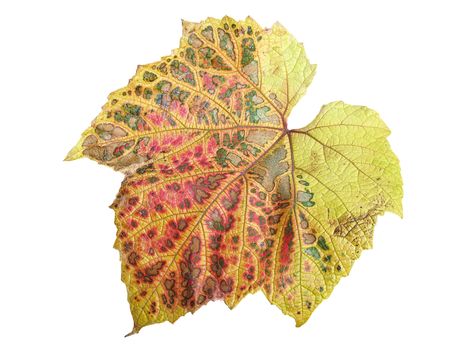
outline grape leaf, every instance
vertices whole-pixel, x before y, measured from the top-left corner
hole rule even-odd
[[[402,183],[399,164],[386,139],[390,132],[377,113],[366,107],[349,105],[339,101],[325,105],[313,122],[300,130],[289,130],[286,125],[289,114],[312,80],[316,66],[309,63],[303,48],[283,26],[275,23],[271,29],[263,29],[251,18],[238,22],[228,17],[219,20],[210,18],[200,23],[183,22],[183,34],[179,48],[157,62],[139,66],[135,75],[126,87],[111,93],[101,112],[67,156],[67,161],[87,157],[127,174],[112,206],[118,231],[115,244],[121,255],[122,273],[134,322],[132,334],[149,324],[167,321],[173,322],[188,312],[193,312],[211,300],[222,299],[231,309],[248,294],[261,290],[270,302],[295,319],[297,326],[304,324],[322,300],[328,297],[342,276],[346,276],[363,249],[370,249],[377,216],[388,210],[402,216]]]

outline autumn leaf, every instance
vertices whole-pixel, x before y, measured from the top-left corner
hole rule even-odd
[[[370,249],[377,216],[388,210],[402,216],[402,183],[399,164],[386,139],[390,132],[377,113],[366,107],[333,102],[324,106],[314,121],[300,130],[287,130],[287,117],[312,80],[316,66],[309,63],[303,47],[279,24],[264,30],[251,18],[238,22],[228,17],[219,20],[210,18],[200,23],[183,22],[183,34],[179,48],[157,62],[140,66],[126,87],[111,93],[101,112],[67,156],[67,161],[87,157],[127,174],[112,206],[118,231],[115,246],[121,253],[122,279],[127,287],[135,334],[146,325],[166,321],[173,322],[188,312],[193,312],[211,300],[222,299],[231,309],[248,294],[261,290],[271,302],[302,326],[322,300],[328,297],[342,276],[346,276],[363,249]]]

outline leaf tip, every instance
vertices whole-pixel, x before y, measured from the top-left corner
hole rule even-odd
[[[274,33],[278,35],[284,35],[288,33],[287,29],[279,22],[277,21],[273,24],[272,29],[273,33]]]
[[[70,150],[64,159],[64,161],[72,161],[83,157],[83,155],[81,150],[79,147],[75,146]]]
[[[139,332],[141,328],[141,327],[136,326],[136,324],[135,324],[131,332],[130,332],[124,336],[125,338],[133,335],[139,333]]]
[[[227,15],[225,15],[222,19],[223,22],[233,22],[235,23],[236,21],[234,19]]]
[[[393,212],[401,219],[403,219],[403,211],[402,204],[401,204],[396,208],[395,208]]]
[[[302,326],[308,321],[309,317],[298,317],[293,319],[295,319],[295,326],[296,328],[300,328]]]
[[[232,300],[224,300],[224,302],[229,309],[229,310],[233,310],[238,304],[239,303],[239,299],[236,299],[236,298]]]
[[[183,19],[181,20],[182,26],[182,34],[183,36],[187,35],[195,29],[198,24],[198,23],[193,22]]]

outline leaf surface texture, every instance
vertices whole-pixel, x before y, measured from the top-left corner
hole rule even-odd
[[[121,253],[122,280],[127,286],[129,303],[134,322],[133,334],[149,324],[167,321],[173,322],[188,312],[193,312],[211,300],[222,299],[231,309],[248,294],[261,290],[270,301],[302,326],[322,300],[328,297],[342,276],[346,276],[363,249],[371,248],[376,217],[388,210],[402,216],[402,183],[399,164],[386,139],[390,132],[377,113],[366,107],[349,105],[339,101],[327,104],[307,127],[297,130],[287,130],[287,120],[293,107],[304,94],[313,77],[316,66],[309,63],[302,45],[279,24],[264,30],[251,18],[238,22],[228,17],[219,20],[210,18],[200,23],[184,22],[180,47],[159,61],[140,66],[127,86],[110,94],[101,112],[67,156],[67,161],[87,157],[126,174],[113,205],[117,234],[115,246]]]

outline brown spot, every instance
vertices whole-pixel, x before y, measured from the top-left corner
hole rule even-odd
[[[216,286],[216,282],[214,278],[210,277],[207,277],[203,286],[203,292],[205,292],[206,293],[208,298],[210,299],[213,297]]]
[[[138,203],[139,199],[138,197],[132,197],[128,200],[128,204],[132,206],[136,205]]]
[[[229,280],[221,280],[220,284],[220,288],[222,292],[226,293],[230,293],[232,290],[233,280],[231,279],[227,279]]]
[[[195,198],[198,203],[203,203],[204,199],[208,198],[209,197],[208,193],[201,189],[197,188],[195,191]]]
[[[222,235],[218,234],[213,234],[215,235],[210,236],[210,240],[209,247],[213,250],[219,250],[220,246],[222,242]]]
[[[159,261],[145,270],[147,276],[157,276],[165,264],[165,261]]]
[[[137,253],[133,251],[133,252],[130,253],[128,257],[128,261],[131,265],[135,266],[137,263],[137,259],[138,261],[139,257]]]
[[[213,273],[218,277],[220,277],[222,274],[223,270],[225,266],[225,261],[223,257],[217,255],[213,255],[211,258],[211,262],[212,262],[210,266]]]
[[[196,35],[197,34],[191,33],[188,39],[189,44],[194,47],[197,48],[201,47],[203,45],[203,41]]]
[[[183,231],[188,225],[186,220],[184,219],[182,219],[178,221],[178,230]]]
[[[193,296],[194,292],[194,291],[191,287],[187,287],[187,288],[183,290],[182,295],[185,299],[189,299]]]
[[[149,238],[153,238],[155,236],[156,232],[154,228],[153,228],[149,230],[147,234]]]
[[[192,271],[192,276],[193,278],[197,278],[200,274],[201,273],[201,269],[199,268],[194,268]]]
[[[127,136],[128,133],[120,127],[116,126],[113,130],[112,133],[113,137],[122,137]]]
[[[150,310],[149,312],[153,314],[155,314],[157,310],[156,308],[156,304],[153,300],[153,302],[151,302],[150,306]]]
[[[191,244],[190,243],[190,248],[191,252],[196,254],[197,253],[200,251],[200,247],[201,243],[200,239],[197,237],[192,237]]]
[[[170,290],[174,287],[175,283],[175,280],[173,279],[166,279],[164,282],[164,287],[165,285],[166,289]]]
[[[304,233],[302,236],[305,244],[313,244],[316,240],[316,236],[312,233]]]
[[[235,209],[235,208],[239,201],[239,193],[235,190],[233,189],[229,191],[229,193],[230,197],[225,197],[222,202],[223,206],[229,211]]]
[[[282,215],[283,214],[276,214],[278,215],[269,216],[268,219],[268,224],[270,225],[274,225],[278,223],[279,223],[280,219]]]
[[[99,131],[109,132],[113,130],[114,129],[114,125],[110,123],[102,123],[104,124],[99,124],[96,126],[96,130]]]
[[[215,175],[211,175],[207,177],[208,187],[208,188],[213,190],[213,189],[217,188],[220,184],[220,180],[224,179],[225,177],[226,176],[222,174],[219,174]]]
[[[128,241],[124,243],[124,252],[130,252],[133,248],[133,242],[128,242]]]
[[[303,229],[307,229],[308,227],[308,221],[306,219],[305,215],[301,212],[299,213],[300,223],[300,227]]]

